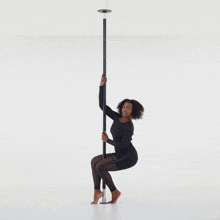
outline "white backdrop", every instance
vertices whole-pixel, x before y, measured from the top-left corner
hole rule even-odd
[[[93,156],[102,153],[102,113],[98,103],[99,86],[102,73],[102,37],[79,37],[45,36],[33,37],[12,36],[1,38],[1,99],[1,174],[2,178],[1,185],[28,184],[83,184],[87,185],[91,184],[90,163]],[[159,186],[164,185],[196,186],[200,184],[208,186],[219,186],[219,135],[219,86],[220,79],[218,74],[219,66],[219,45],[218,36],[142,36],[134,37],[130,36],[120,37],[108,36],[107,89],[107,103],[115,112],[118,103],[125,98],[135,99],[141,103],[145,109],[143,119],[134,121],[134,130],[133,143],[139,154],[139,161],[133,172],[140,171],[138,184],[142,185],[145,178],[147,185]],[[111,139],[110,128],[113,121],[108,117],[107,122],[107,133]],[[114,148],[107,144],[107,152],[114,152]],[[79,179],[82,173],[86,175]]]

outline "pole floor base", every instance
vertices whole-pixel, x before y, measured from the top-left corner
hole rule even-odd
[[[108,204],[106,201],[106,189],[103,189],[103,193],[102,202],[99,203],[101,204]]]

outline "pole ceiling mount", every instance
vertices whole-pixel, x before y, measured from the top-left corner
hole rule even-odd
[[[98,10],[98,12],[103,13],[108,13],[113,12],[111,10],[107,9],[102,9]]]

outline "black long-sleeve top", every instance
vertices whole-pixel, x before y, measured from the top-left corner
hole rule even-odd
[[[130,152],[130,151],[133,146],[131,142],[134,129],[133,123],[129,121],[124,123],[121,123],[119,120],[120,117],[122,117],[122,115],[114,111],[107,105],[106,106],[106,115],[108,115],[111,119],[115,120],[114,121],[111,127],[110,132],[112,133],[113,139],[113,140],[108,139],[107,142],[115,147],[115,150],[117,159],[122,157]],[[99,93],[99,106],[103,111],[103,86],[100,86]]]

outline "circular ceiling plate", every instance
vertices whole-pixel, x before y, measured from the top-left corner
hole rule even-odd
[[[113,12],[111,10],[107,9],[102,9],[98,10],[98,12],[103,13],[108,13]]]

